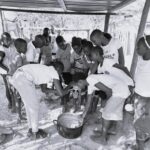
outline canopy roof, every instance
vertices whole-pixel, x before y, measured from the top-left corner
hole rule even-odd
[[[13,9],[30,10],[38,11],[39,10],[53,12],[66,13],[73,14],[77,13],[78,14],[83,13],[98,14],[102,13],[111,12],[117,9],[119,9],[136,0],[0,0],[0,8],[3,10]]]

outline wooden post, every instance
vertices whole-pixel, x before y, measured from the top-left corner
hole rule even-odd
[[[137,36],[136,43],[134,51],[133,60],[132,61],[131,70],[130,71],[132,76],[134,77],[134,76],[136,69],[138,58],[138,56],[136,52],[137,44],[138,40],[142,37],[145,29],[147,19],[150,7],[150,0],[146,0],[145,2],[145,6],[144,6],[142,14],[140,23]]]
[[[2,23],[2,27],[3,33],[5,31],[4,28],[4,24],[3,17],[2,10],[0,10],[1,19]]]
[[[109,13],[105,15],[105,21],[104,28],[104,32],[108,33],[106,32],[108,32],[109,22],[110,18],[110,14]]]

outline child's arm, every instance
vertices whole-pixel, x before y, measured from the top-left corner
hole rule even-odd
[[[92,74],[96,73],[99,63],[97,62],[95,62],[92,66],[91,64],[90,70],[90,74]]]
[[[112,95],[112,89],[111,89],[103,84],[104,83],[98,82],[100,83],[95,84],[95,87],[102,91],[106,93],[107,97],[108,100]]]
[[[127,68],[128,67],[123,66],[119,64],[114,64],[113,67],[117,68],[123,71],[130,77],[131,77],[131,75]]]
[[[118,55],[119,53],[118,61],[120,65],[124,66],[125,64],[124,58],[123,47],[122,47],[118,49]]]

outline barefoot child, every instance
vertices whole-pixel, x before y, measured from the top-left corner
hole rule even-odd
[[[71,55],[70,62],[71,60],[71,73],[73,74],[73,78],[75,78],[72,80],[76,80],[76,81],[80,79],[85,79],[87,77],[88,71],[88,65],[86,60],[84,56],[84,54],[82,48],[81,38],[75,37],[73,37],[72,40],[72,46],[74,51],[73,52]]]

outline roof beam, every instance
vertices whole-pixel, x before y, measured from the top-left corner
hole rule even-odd
[[[77,15],[104,15],[109,14],[106,12],[107,13],[103,12],[90,12],[92,13],[88,12],[77,12],[69,11],[65,12],[59,11],[54,11],[40,10],[26,9],[12,8],[6,8],[0,7],[0,10],[7,11],[23,12],[30,13],[39,13],[54,14],[62,14]],[[117,15],[117,13],[109,13],[111,15]]]
[[[62,7],[65,12],[67,11],[67,10],[64,0],[57,0],[59,4],[61,7],[61,9]]]
[[[121,2],[117,5],[111,8],[110,7],[110,11],[114,11],[122,8],[126,6],[135,1],[137,0],[123,0],[125,1]]]

